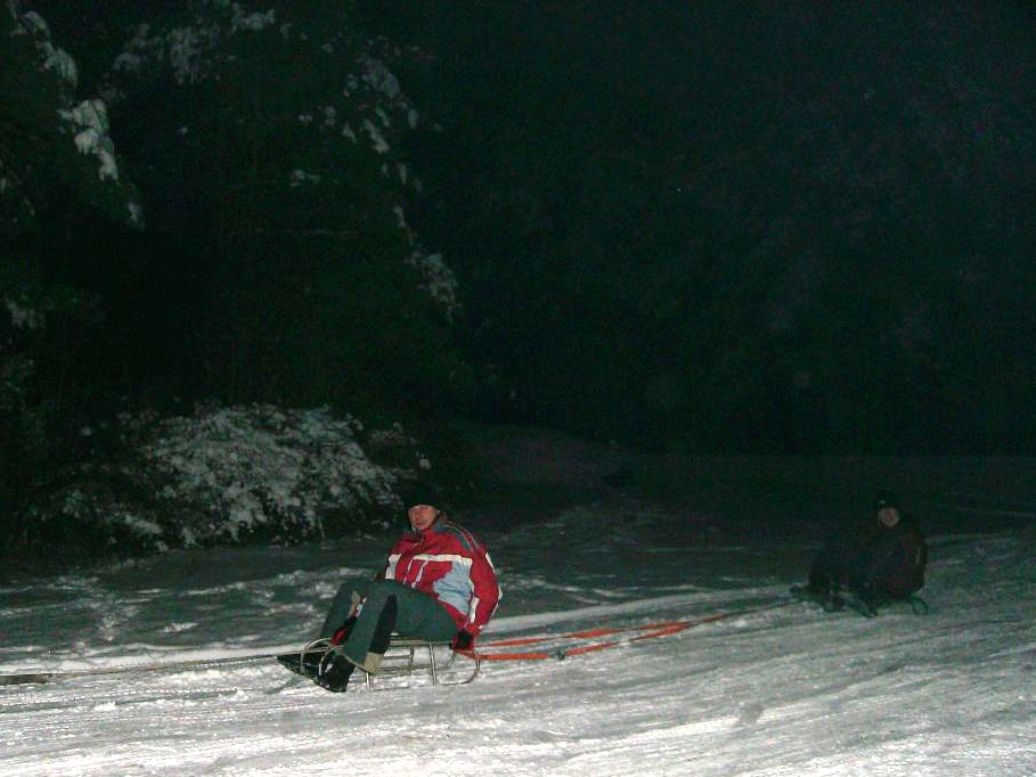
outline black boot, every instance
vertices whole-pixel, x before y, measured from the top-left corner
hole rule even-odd
[[[320,662],[325,653],[324,649],[299,653],[293,653],[278,655],[276,660],[288,669],[310,679],[316,678],[319,673]]]
[[[345,692],[354,667],[352,663],[342,655],[337,653],[323,673],[316,678],[317,684],[330,692]]]

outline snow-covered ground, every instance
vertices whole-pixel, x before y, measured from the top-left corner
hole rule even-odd
[[[783,603],[789,585],[802,580],[814,548],[804,540],[771,541],[710,531],[710,517],[605,502],[568,510],[555,519],[503,531],[477,515],[465,522],[488,540],[506,596],[484,641],[731,613],[681,632],[561,660],[491,663],[471,685],[372,692],[359,686],[335,696],[289,674],[272,661],[177,671],[96,675],[38,685],[0,686],[0,774],[20,777],[71,775],[488,775],[940,775],[1015,777],[1036,774],[1036,596],[1036,529],[1029,518],[994,533],[932,532],[927,617],[896,608],[871,621],[850,613],[826,614],[802,603]],[[340,580],[379,568],[387,542],[381,539],[286,548],[183,551],[85,574],[0,587],[0,673],[42,669],[72,669],[228,656],[297,646],[312,634]]]

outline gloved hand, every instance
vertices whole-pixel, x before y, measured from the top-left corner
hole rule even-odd
[[[474,644],[474,636],[465,630],[459,630],[451,641],[451,648],[455,651],[463,651],[470,650]]]

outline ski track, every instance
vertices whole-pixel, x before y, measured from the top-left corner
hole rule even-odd
[[[548,525],[489,538],[506,596],[484,644],[506,637],[732,614],[675,634],[559,661],[489,663],[471,685],[368,692],[360,687],[335,696],[285,672],[272,662],[60,679],[44,686],[0,686],[0,774],[21,777],[87,777],[219,775],[443,775],[476,772],[494,775],[671,775],[766,777],[821,775],[1031,777],[1036,774],[1036,614],[1033,528],[1001,535],[935,536],[926,597],[933,607],[926,617],[896,607],[873,619],[826,613],[800,601],[764,610],[804,575],[808,547],[640,547],[637,560],[600,551],[630,542],[628,526],[558,569],[552,544],[558,533],[584,538],[588,510],[574,510]],[[222,551],[189,554],[187,565],[170,558],[112,568],[105,573],[0,589],[0,670],[101,668],[193,658],[215,658],[300,644],[310,637],[338,583],[366,568],[340,565],[343,546],[320,546],[318,562],[299,549],[234,551],[238,579]],[[358,551],[375,566],[380,550],[373,544]]]

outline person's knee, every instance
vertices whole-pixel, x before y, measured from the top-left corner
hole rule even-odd
[[[375,608],[379,610],[383,607],[388,598],[396,594],[398,585],[395,581],[387,580],[378,580],[371,584],[367,592],[365,600],[364,607],[368,607]]]
[[[351,599],[352,593],[354,587],[351,582],[346,582],[341,584],[335,595],[335,601],[346,601]]]

